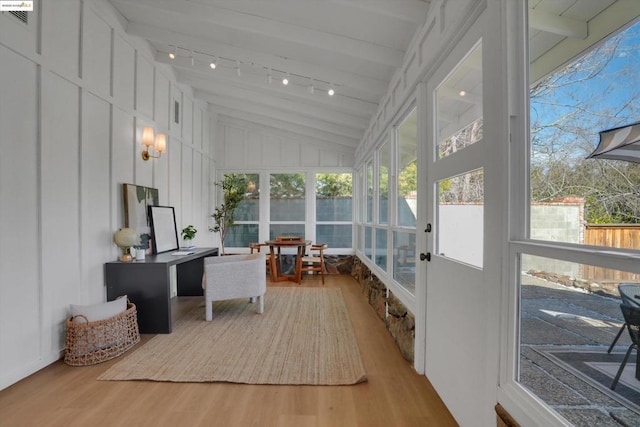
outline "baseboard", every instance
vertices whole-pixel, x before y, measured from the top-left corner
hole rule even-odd
[[[46,367],[56,362],[64,357],[64,350],[59,350],[61,351],[52,353],[43,358],[23,366],[16,370],[0,374],[0,391],[3,390]]]

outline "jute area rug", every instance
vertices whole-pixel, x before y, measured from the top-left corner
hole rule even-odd
[[[253,384],[328,385],[347,385],[366,381],[366,374],[348,312],[340,288],[297,288],[267,288],[264,314],[255,313],[255,304],[248,303],[248,299],[214,302],[212,323],[204,320],[204,303],[195,308],[184,317],[175,322],[171,334],[157,335],[102,374],[98,380],[143,380],[181,382],[227,382]]]

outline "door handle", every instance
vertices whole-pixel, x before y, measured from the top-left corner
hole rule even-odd
[[[429,252],[425,253],[421,253],[420,256],[420,260],[423,261],[430,261],[431,259],[431,253]]]

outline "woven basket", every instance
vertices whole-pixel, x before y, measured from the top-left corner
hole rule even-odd
[[[85,366],[100,363],[112,359],[121,355],[134,345],[140,341],[140,337],[137,319],[136,305],[128,301],[127,310],[113,317],[98,321],[88,322],[86,317],[82,314],[70,317],[66,323],[66,350],[64,360],[66,364],[74,366]],[[77,317],[85,318],[85,322],[73,321]]]

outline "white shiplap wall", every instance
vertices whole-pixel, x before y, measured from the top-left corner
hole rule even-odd
[[[120,18],[105,1],[62,0],[53,2],[36,1],[34,11],[29,13],[29,25],[24,25],[7,13],[0,13],[0,390],[59,358],[64,345],[65,324],[69,303],[97,303],[105,300],[104,263],[117,258],[119,251],[112,242],[113,232],[124,225],[121,183],[131,183],[158,188],[161,204],[176,207],[178,228],[193,223],[199,231],[195,243],[200,246],[215,246],[215,236],[206,230],[213,202],[210,190],[215,164],[210,147],[211,122],[207,104],[194,99],[189,89],[179,84],[169,68],[155,63],[152,52],[146,44],[125,34]],[[142,127],[149,125],[168,135],[168,152],[159,159],[142,162],[140,140]],[[180,103],[181,121],[173,122],[174,100]]]
[[[318,139],[305,135],[254,122],[230,117],[219,113],[216,121],[215,156],[225,170],[299,170],[307,168],[352,168],[355,160],[355,149],[347,146]]]

